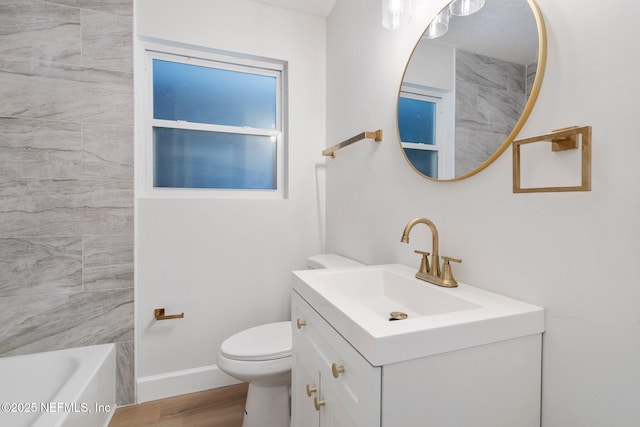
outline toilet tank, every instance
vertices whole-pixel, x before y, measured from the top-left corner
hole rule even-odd
[[[364,264],[354,260],[335,254],[317,254],[319,255],[314,255],[307,258],[307,267],[310,269],[339,268],[350,267],[363,266]]]

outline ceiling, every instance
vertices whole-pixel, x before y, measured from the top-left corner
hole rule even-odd
[[[448,34],[434,42],[509,61],[524,64],[530,64],[537,58],[538,48],[538,37],[536,25],[527,1],[501,0],[488,0],[485,6],[479,13],[463,18],[456,17],[451,20]],[[253,0],[257,2],[313,15],[325,17],[330,13],[337,0]],[[510,43],[514,40],[521,40],[519,44]],[[532,47],[523,49],[522,45]]]
[[[258,2],[271,5],[309,14],[326,17],[330,12],[337,0],[254,0]]]

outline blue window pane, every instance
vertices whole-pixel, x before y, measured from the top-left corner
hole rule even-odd
[[[411,163],[418,171],[427,176],[433,178],[438,178],[438,152],[430,150],[423,150],[404,148],[407,157]]]
[[[398,105],[398,123],[401,141],[405,142],[422,143],[431,145],[435,145],[435,122],[436,104],[432,102],[400,97]]]
[[[276,188],[276,142],[269,136],[260,136],[165,128],[154,128],[154,187],[191,188],[249,189],[271,190]]]
[[[275,77],[173,62],[153,59],[153,89],[154,119],[181,120],[190,122],[271,129],[276,129],[276,116],[277,82]]]

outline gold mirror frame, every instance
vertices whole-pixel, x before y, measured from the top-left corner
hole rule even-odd
[[[536,76],[532,87],[531,92],[520,117],[513,128],[504,141],[492,155],[479,166],[472,170],[464,174],[454,178],[446,179],[440,179],[429,177],[418,170],[408,158],[402,144],[399,128],[396,121],[396,129],[401,150],[404,157],[407,162],[416,173],[425,178],[437,182],[451,182],[463,180],[476,174],[488,167],[493,162],[509,147],[524,125],[528,118],[535,104],[542,84],[546,62],[547,49],[546,32],[545,24],[540,9],[534,0],[526,0],[530,7],[535,19],[538,33],[538,61],[536,71]],[[398,100],[400,99],[400,95],[407,71],[411,60],[422,38],[423,32],[413,49],[405,67],[398,91]],[[450,1],[442,10],[449,8]],[[398,110],[396,107],[396,119],[398,115]]]

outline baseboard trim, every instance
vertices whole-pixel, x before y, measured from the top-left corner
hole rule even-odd
[[[156,375],[141,377],[137,379],[137,402],[141,403],[179,395],[212,389],[240,383],[241,382],[223,372],[215,365],[209,365],[202,367],[172,372]]]

